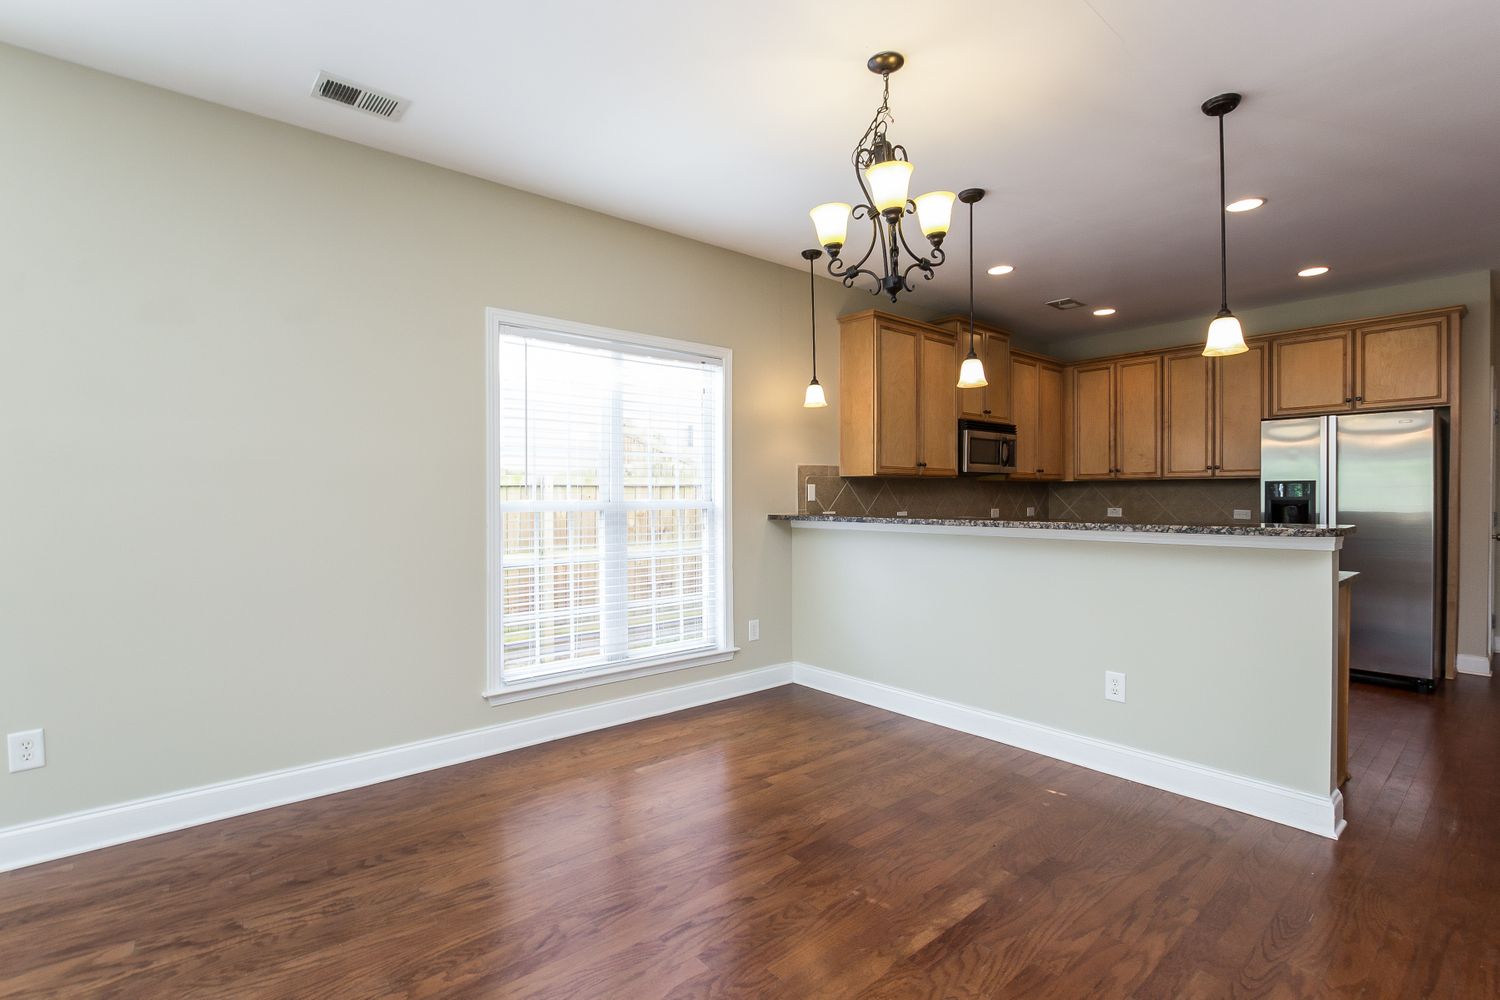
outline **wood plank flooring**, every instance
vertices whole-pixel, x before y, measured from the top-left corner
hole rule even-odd
[[[1500,997],[1500,687],[1466,676],[1432,697],[1357,685],[1352,695],[1348,834],[1338,843],[795,686],[0,875],[0,997],[72,997],[935,998]]]

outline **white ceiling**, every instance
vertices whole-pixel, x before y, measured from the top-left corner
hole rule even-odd
[[[1500,263],[1500,3],[1495,0],[1177,0],[866,0],[856,5],[787,0],[732,4],[704,0],[398,1],[386,0],[9,0],[0,7],[0,39],[89,66],[479,176],[792,266],[814,237],[805,210],[823,200],[858,200],[847,158],[879,100],[879,80],[863,67],[868,55],[889,47],[905,52],[908,66],[892,78],[893,131],[916,165],[912,191],[981,185],[992,193],[975,211],[978,264],[1014,263],[1007,278],[979,277],[980,311],[1025,331],[1057,337],[1213,313],[1218,306],[1215,131],[1198,104],[1219,91],[1240,90],[1246,101],[1227,121],[1230,196],[1266,195],[1266,208],[1230,218],[1231,304],[1244,307]],[[394,124],[308,97],[319,69],[412,99],[406,118]],[[910,297],[937,310],[965,303],[965,223],[956,221],[950,265]],[[1061,295],[1120,309],[1109,321],[1041,305]],[[1314,281],[1293,276],[1306,263],[1329,263],[1334,272]]]

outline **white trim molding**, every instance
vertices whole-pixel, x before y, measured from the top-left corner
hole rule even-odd
[[[780,664],[748,671],[455,734],[171,793],[0,829],[0,871],[6,871],[282,805],[336,793],[571,736],[605,729],[792,683],[792,665]]]
[[[1337,840],[1346,826],[1340,790],[1321,796],[1201,765],[1058,729],[798,662],[793,669],[796,684],[977,736]]]
[[[1482,655],[1459,653],[1456,657],[1455,669],[1458,673],[1471,675],[1488,677],[1492,675],[1490,658]]]

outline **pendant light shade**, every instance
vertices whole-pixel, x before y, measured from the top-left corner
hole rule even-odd
[[[1223,311],[1210,324],[1203,356],[1208,357],[1230,356],[1246,352],[1248,348],[1245,342],[1241,325],[1238,319],[1231,313]]]
[[[1224,139],[1224,117],[1238,106],[1242,98],[1238,93],[1226,93],[1211,98],[1203,104],[1201,109],[1207,116],[1218,118],[1219,162],[1219,197],[1217,202],[1220,221],[1221,249],[1221,309],[1209,326],[1203,356],[1210,357],[1229,356],[1248,352],[1240,322],[1233,314],[1227,305],[1227,238],[1226,181]]]
[[[961,364],[957,385],[959,389],[980,388],[988,385],[983,363],[975,351],[974,310],[974,238],[973,205],[984,197],[984,189],[970,188],[959,192],[958,199],[969,207],[969,312],[969,350]]]
[[[813,271],[813,262],[822,256],[822,251],[817,249],[807,249],[802,252],[802,257],[809,262],[810,311],[812,354],[812,378],[805,391],[803,404],[804,408],[822,408],[828,406],[824,390],[816,377],[816,323],[815,278]]]

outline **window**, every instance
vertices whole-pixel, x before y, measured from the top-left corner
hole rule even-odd
[[[490,679],[487,695],[495,702],[565,685],[576,686],[729,658],[730,652],[727,526],[726,410],[728,350],[491,311],[488,346]]]

